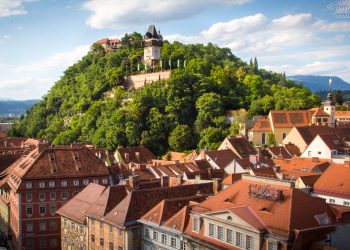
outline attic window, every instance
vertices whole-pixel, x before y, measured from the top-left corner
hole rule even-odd
[[[329,225],[330,223],[330,219],[326,213],[322,214],[319,214],[315,215],[315,218],[321,227],[322,226]]]
[[[175,229],[176,227],[175,223],[172,227],[172,229]]]
[[[115,212],[114,215],[117,216],[118,212]]]
[[[229,217],[228,215],[227,220],[232,221],[232,217],[230,215]]]

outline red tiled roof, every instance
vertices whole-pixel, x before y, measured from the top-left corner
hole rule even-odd
[[[291,155],[295,157],[297,157],[301,155],[300,149],[294,144],[292,143],[287,143],[289,144],[285,144],[284,147],[288,152]]]
[[[193,211],[200,213],[205,213],[243,206],[247,206],[251,208],[257,216],[266,226],[272,234],[288,237],[293,233],[294,229],[317,228],[321,226],[315,217],[315,215],[326,213],[333,223],[333,214],[330,208],[323,199],[315,198],[297,189],[272,183],[264,183],[246,179],[242,179],[214,196],[201,203],[198,207],[194,207]],[[274,188],[283,192],[282,201],[272,201],[267,199],[250,197],[249,192],[251,185],[265,185],[274,190]],[[249,220],[251,216],[246,216],[244,220]]]
[[[344,150],[349,149],[349,145],[348,147],[345,142],[335,134],[334,133],[332,134],[324,134],[318,135],[327,146],[330,150]]]
[[[270,111],[271,119],[274,127],[277,128],[289,128],[301,126],[306,126],[311,124],[312,120],[312,111],[308,110],[283,110],[279,111],[275,110],[271,110],[273,111]]]
[[[225,179],[224,177],[222,184],[227,185],[231,185],[237,181],[241,179],[242,174],[229,174]]]
[[[276,165],[279,165],[282,171],[286,171],[305,172],[324,172],[330,164],[329,160],[320,159],[316,158],[300,158],[294,157],[296,158],[282,160],[276,159],[272,160],[274,161]]]
[[[70,200],[60,208],[60,209],[56,212],[62,216],[69,218],[76,221],[82,224],[85,220],[85,213],[88,208],[97,200],[106,188],[106,187],[97,184],[91,183],[90,184]]]
[[[292,155],[288,152],[284,146],[271,146],[267,148],[269,149],[268,150],[271,155],[272,153],[273,158],[283,157],[283,159],[291,159],[292,157]]]
[[[151,162],[152,159],[156,159],[155,155],[148,149],[142,146],[139,146],[135,147],[122,147],[117,149],[117,151],[122,160],[123,164],[129,164],[130,162],[137,163],[145,164]],[[126,159],[126,154],[128,154],[129,158],[130,159]]]
[[[335,111],[335,117],[338,118],[350,118],[350,111]]]
[[[102,44],[106,44],[109,43],[109,39],[108,38],[104,38],[102,39],[97,41],[96,43]]]
[[[314,188],[314,192],[316,193],[329,195],[339,197],[350,198],[350,166],[348,162],[344,163],[345,164],[340,164],[332,163],[316,182],[315,181]]]
[[[314,108],[309,110],[313,111],[313,116],[320,116],[324,117],[325,116],[329,117],[330,115],[324,111],[322,110],[324,109],[318,108]]]
[[[253,132],[270,132],[272,131],[272,127],[271,126],[269,117],[265,116],[263,116],[258,119],[254,126],[251,130]]]
[[[102,219],[112,224],[120,226],[127,226],[132,225],[146,213],[162,200],[164,199],[186,197],[196,195],[198,192],[202,194],[210,194],[212,191],[212,183],[206,183],[204,184],[186,185],[170,187],[165,187],[152,189],[134,190],[132,191],[117,205]]]
[[[246,138],[242,136],[239,136],[235,137],[228,137],[227,139],[236,154],[242,158],[249,158],[249,155],[258,153],[257,152],[256,149],[252,146]]]
[[[309,145],[314,138],[318,135],[325,134],[334,133],[340,137],[343,138],[350,138],[350,127],[334,128],[327,126],[304,126],[302,127],[296,127],[297,130],[307,145]]]
[[[213,161],[222,169],[223,169],[230,163],[234,160],[240,160],[240,159],[233,151],[229,149],[224,149],[226,150],[219,150],[207,151],[206,153],[211,159]]]
[[[301,176],[299,177],[303,183],[307,186],[312,187],[317,180],[318,180],[321,175],[322,174],[314,174],[316,175]]]

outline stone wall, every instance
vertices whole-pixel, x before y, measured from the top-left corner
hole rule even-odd
[[[131,89],[139,89],[143,87],[147,84],[151,84],[153,82],[160,80],[168,79],[170,76],[171,71],[169,69],[168,71],[164,71],[152,73],[142,74],[128,76],[126,79],[126,85],[125,83],[126,88]]]

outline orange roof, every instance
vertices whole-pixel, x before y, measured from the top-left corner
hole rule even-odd
[[[274,128],[291,128],[297,126],[306,126],[311,124],[312,120],[312,114],[313,112],[309,110],[283,110],[279,111],[275,110],[273,110],[269,112],[271,117],[272,123]]]
[[[332,163],[328,168],[316,182],[314,185],[314,192],[317,193],[329,195],[333,196],[350,198],[350,166],[349,162],[345,162],[344,164],[340,164]]]
[[[350,118],[350,111],[335,111],[335,114],[336,118]]]
[[[231,185],[235,182],[241,179],[241,175],[243,174],[230,174],[223,180],[222,184],[227,185]]]
[[[324,172],[325,170],[330,164],[329,160],[325,159],[313,158],[300,158],[294,157],[296,158],[280,160],[281,159],[274,159],[275,164],[280,166],[280,169],[283,171],[307,172]]]
[[[269,117],[265,116],[263,116],[258,119],[254,126],[251,130],[253,132],[271,132],[272,130]]]
[[[246,206],[251,209],[272,234],[288,237],[293,234],[294,229],[307,229],[322,227],[314,215],[325,214],[333,221],[333,214],[330,208],[324,200],[313,197],[295,188],[289,187],[278,183],[264,182],[262,178],[248,179],[244,178],[221,192],[203,202],[198,206],[194,207],[193,211],[200,213],[200,214],[234,208],[242,206]],[[249,195],[252,185],[269,187],[271,189],[280,190],[283,194],[281,200],[275,201],[263,198],[259,198]],[[245,221],[249,221],[250,216],[245,216],[242,212],[242,217]],[[190,229],[185,232],[193,230]]]
[[[102,39],[97,41],[96,43],[102,44],[106,44],[110,41],[109,40],[108,38],[104,38]]]
[[[322,110],[324,109],[318,108],[314,108],[309,110],[313,111],[313,116],[321,116],[325,117],[323,116],[327,116],[329,117],[330,115],[324,111]]]

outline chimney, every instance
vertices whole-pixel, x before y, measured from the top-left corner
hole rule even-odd
[[[44,151],[45,149],[49,147],[49,144],[44,142],[39,142],[38,145],[38,153],[40,153]]]
[[[25,146],[24,141],[21,142],[21,147],[24,148]]]
[[[168,187],[169,185],[169,177],[167,175],[163,175],[161,178],[161,186],[164,187]]]
[[[208,179],[211,179],[213,175],[213,170],[210,166],[207,170],[208,174]]]
[[[129,178],[129,185],[130,185],[132,189],[137,189],[137,185],[139,180],[139,176],[137,175],[130,175]]]
[[[200,159],[202,160],[206,159],[205,155],[206,151],[206,149],[202,149],[200,152]]]
[[[280,173],[280,167],[281,169],[280,165],[276,165],[275,164],[274,169],[276,173]]]
[[[213,178],[213,193],[215,194],[221,191],[222,179],[220,178]]]
[[[317,163],[319,162],[319,158],[317,157],[312,157],[312,162]]]
[[[140,163],[140,152],[135,152],[135,156],[138,163]]]
[[[179,175],[177,176],[179,183],[179,185],[182,185],[184,181],[183,179],[183,175]]]
[[[124,154],[125,161],[129,162],[130,160],[130,154],[129,153],[125,153],[125,156]]]
[[[8,147],[8,143],[5,139],[3,143],[4,143],[4,148],[7,148]]]

